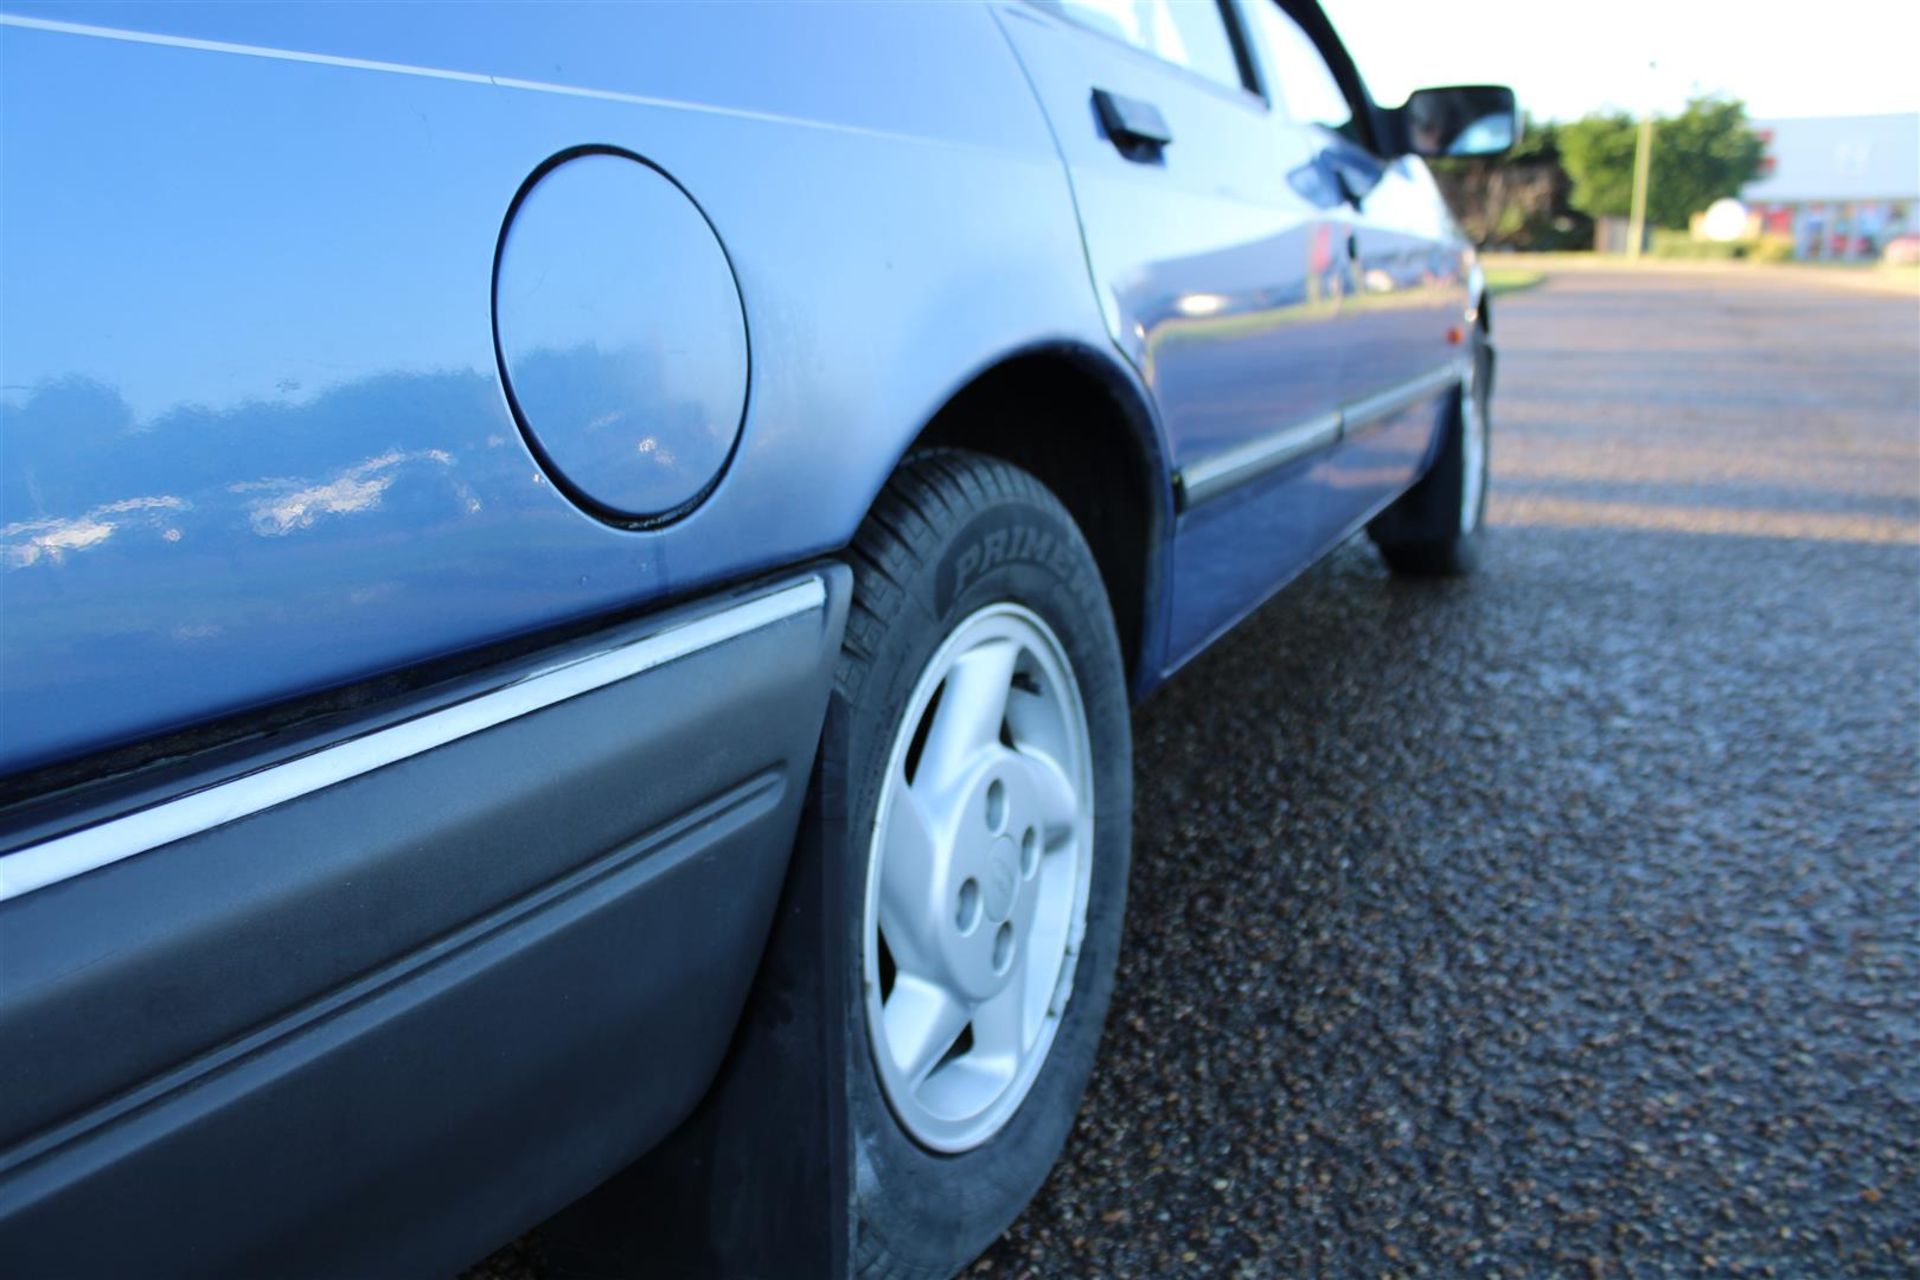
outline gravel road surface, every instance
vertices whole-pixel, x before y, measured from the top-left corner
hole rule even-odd
[[[1364,541],[1343,547],[1137,712],[1137,845],[1120,978],[1100,1066],[1065,1156],[1040,1198],[974,1271],[1003,1276],[1920,1276],[1920,310],[1912,299],[1828,289],[1787,275],[1571,273],[1495,303],[1500,358],[1491,539],[1479,578],[1434,586],[1390,582]],[[490,1259],[485,1275],[538,1274],[526,1250]]]

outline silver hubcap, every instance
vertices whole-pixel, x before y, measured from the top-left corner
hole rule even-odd
[[[865,992],[870,1045],[886,1096],[902,1126],[921,1144],[946,1153],[968,1150],[990,1139],[1019,1107],[1046,1058],[1070,992],[1085,923],[1092,850],[1091,746],[1086,717],[1071,666],[1056,636],[1038,616],[1014,604],[997,604],[971,615],[957,627],[923,670],[889,753],[870,851],[863,933]]]
[[[1486,462],[1486,431],[1484,417],[1477,391],[1478,359],[1469,362],[1467,373],[1461,384],[1462,468],[1462,490],[1459,528],[1462,534],[1472,534],[1480,521],[1485,484]]]

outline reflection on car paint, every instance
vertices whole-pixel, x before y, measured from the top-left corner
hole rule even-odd
[[[0,290],[9,316],[0,389],[8,467],[0,504],[7,662],[0,666],[0,770],[33,767],[577,620],[675,598],[842,546],[923,419],[970,375],[1024,346],[1079,352],[1116,367],[1087,278],[1068,185],[1028,87],[989,11],[968,6],[770,6],[744,27],[724,6],[480,6],[451,24],[433,7],[62,4],[6,0],[7,13],[49,18],[59,30],[7,25],[0,89]],[[697,510],[658,531],[618,529],[584,514],[541,475],[502,390],[488,306],[501,227],[514,193],[544,160],[591,142],[647,154],[697,196],[734,255],[753,339],[772,354],[756,377],[737,462]],[[686,452],[667,430],[632,420],[599,428],[649,468],[680,468]],[[529,333],[534,349],[622,351],[619,335]],[[822,77],[795,50],[828,47],[867,66],[863,77]],[[167,513],[97,509],[163,495],[188,505]],[[589,424],[608,412],[584,384],[573,388]],[[662,415],[695,397],[668,381]],[[818,192],[821,198],[770,201],[772,191]],[[663,370],[679,373],[671,343],[657,351]]]

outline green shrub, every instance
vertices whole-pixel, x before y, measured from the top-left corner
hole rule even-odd
[[[1699,260],[1732,260],[1744,257],[1745,242],[1721,242],[1693,239],[1687,231],[1655,228],[1651,233],[1650,254],[1659,258]]]
[[[1725,261],[1740,260],[1762,263],[1775,263],[1790,260],[1793,255],[1793,239],[1784,235],[1769,235],[1729,242],[1721,242],[1693,239],[1688,232],[1668,229],[1654,229],[1651,234],[1649,253],[1658,258],[1709,261]]]

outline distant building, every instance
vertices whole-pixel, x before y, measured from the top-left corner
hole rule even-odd
[[[1876,258],[1887,240],[1920,227],[1920,112],[1882,115],[1754,121],[1750,126],[1767,143],[1760,176],[1744,188],[1741,196],[1766,233],[1792,236],[1796,259],[1865,260]]]

